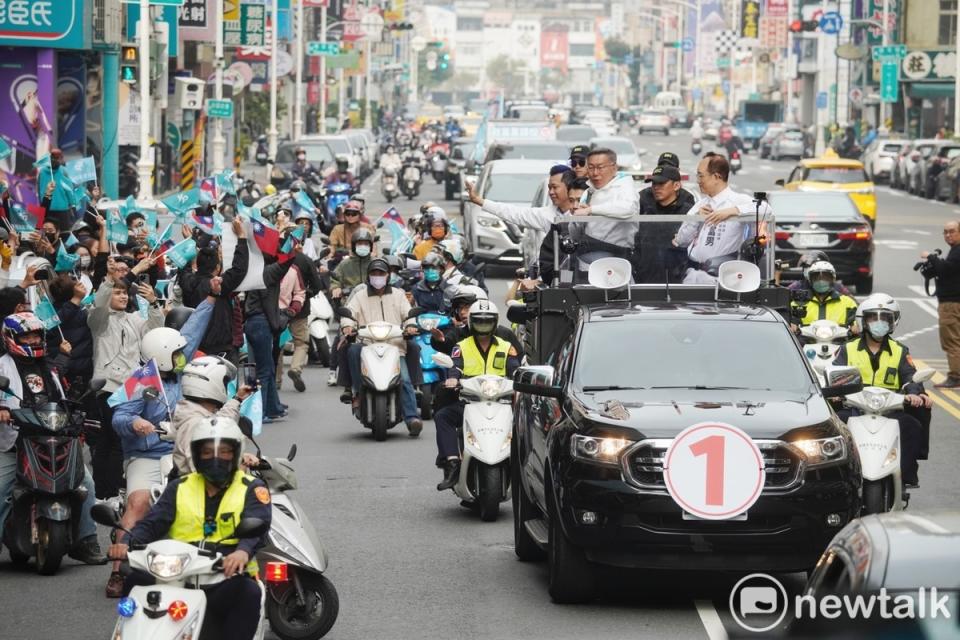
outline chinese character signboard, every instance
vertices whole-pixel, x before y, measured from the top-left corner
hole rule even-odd
[[[541,32],[540,54],[541,60],[541,67],[546,68],[556,68],[566,74],[568,67],[568,32],[565,30],[555,30],[551,31],[545,30]]]
[[[765,17],[787,17],[789,11],[788,0],[766,0],[765,5]]]
[[[88,0],[2,0],[0,4],[0,45],[66,49],[89,49],[91,45],[91,27],[92,1]]]
[[[184,0],[183,4],[179,9],[179,33],[182,40],[200,42],[213,42],[215,38],[215,17],[213,13],[213,0]]]
[[[764,16],[759,19],[760,29],[760,39],[761,47],[767,49],[782,49],[787,47],[788,43],[788,19],[785,17],[778,17]]]
[[[260,47],[264,46],[267,21],[265,7],[260,4],[239,4],[239,20],[224,20],[224,46]]]
[[[743,0],[741,16],[741,36],[746,39],[759,39],[760,0]]]
[[[910,50],[903,59],[900,69],[903,78],[907,80],[920,81],[951,81],[955,78],[956,62],[956,53],[952,51]]]
[[[897,42],[901,41],[899,35],[899,19],[901,12],[901,7],[905,4],[905,0],[887,0],[889,11],[885,21],[883,13],[884,0],[869,0],[868,14],[863,18],[874,20],[881,24],[885,22],[891,33],[888,42]],[[869,45],[881,45],[883,40],[883,32],[880,28],[872,27],[867,30]]]

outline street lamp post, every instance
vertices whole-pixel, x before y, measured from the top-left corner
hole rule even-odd
[[[139,49],[140,65],[139,74],[141,106],[140,149],[140,156],[137,163],[139,182],[139,197],[149,200],[153,198],[152,177],[153,163],[149,160],[150,146],[150,125],[151,121],[150,84],[150,43],[152,27],[149,0],[140,0],[139,32],[140,36]]]
[[[294,140],[299,140],[303,134],[303,69],[304,49],[303,40],[304,36],[305,2],[300,0],[297,5],[297,18],[295,52],[294,56],[295,64],[295,85],[294,118],[293,124],[294,132],[293,136]]]
[[[270,99],[270,127],[268,133],[268,146],[267,183],[269,183],[272,170],[275,164],[278,144],[277,113],[277,78],[278,30],[279,0],[272,0],[271,33],[272,38],[271,45],[271,54],[270,77],[271,82]]]
[[[221,100],[223,96],[223,78],[224,56],[223,27],[222,22],[224,0],[215,0],[215,66],[215,78],[214,95],[217,100]],[[212,167],[214,174],[224,171],[224,160],[226,143],[223,133],[223,118],[215,118],[213,122],[213,133],[212,146],[213,152]]]
[[[381,36],[384,26],[384,20],[379,14],[369,10],[364,17],[361,24],[366,42],[365,51],[365,84],[364,88],[365,102],[365,115],[364,126],[367,130],[372,128],[372,111],[371,96],[372,74],[372,43],[380,41]]]
[[[418,76],[419,70],[419,53],[423,51],[427,46],[427,42],[425,38],[421,36],[414,36],[410,42],[410,70],[409,74],[410,84],[410,93],[413,103],[418,103],[418,86],[419,80]]]

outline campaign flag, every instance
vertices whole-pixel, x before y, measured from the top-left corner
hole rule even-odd
[[[33,167],[38,170],[38,173],[46,170],[52,173],[53,171],[49,154],[42,157],[33,163]]]
[[[94,305],[95,299],[95,292],[90,292],[87,296],[82,299],[80,305],[82,307],[90,307]]]
[[[165,252],[165,257],[179,269],[183,269],[188,264],[196,257],[197,253],[196,243],[191,237],[178,243]]]
[[[131,193],[127,198],[124,204],[125,205],[121,205],[123,217],[126,218],[130,214],[136,212],[140,212],[140,208],[136,201],[135,197]]]
[[[49,331],[59,326],[61,322],[57,313],[51,301],[45,297],[41,297],[39,301],[35,306],[34,313],[43,325],[45,330]]]
[[[169,288],[172,281],[168,279],[158,279],[155,285],[154,289],[158,299],[165,300],[169,299]]]
[[[0,161],[4,160],[12,155],[13,151],[12,147],[2,138],[0,138]]]
[[[63,237],[63,242],[67,248],[71,248],[79,243],[79,242],[75,236],[71,231],[64,239]]]
[[[21,204],[13,202],[9,208],[10,214],[10,218],[9,222],[18,233],[28,233],[36,230],[38,225],[36,220]]]
[[[120,244],[125,244],[128,240],[128,230],[125,219],[119,209],[111,209],[107,211],[107,229],[108,241]]]
[[[281,249],[281,255],[288,255],[293,254],[295,243],[303,243],[305,233],[305,229],[298,225],[289,233]]]
[[[293,198],[294,212],[295,215],[301,211],[308,213],[311,217],[315,218],[317,214],[317,210],[315,205],[308,194],[302,190],[298,190]]]
[[[222,236],[223,224],[225,220],[223,216],[219,213],[215,213],[213,217],[214,223],[213,235],[218,237]]]
[[[187,219],[187,223],[191,228],[198,229],[210,235],[215,235],[215,221],[213,215],[201,215],[194,211]]]
[[[64,243],[59,243],[56,258],[56,262],[54,270],[57,272],[66,272],[73,271],[76,267],[80,259],[79,255],[67,253]]]
[[[136,295],[136,299],[138,310],[139,315],[143,320],[147,320],[149,316],[149,303],[142,295]]]
[[[81,186],[88,182],[97,182],[96,166],[93,156],[78,159],[66,163],[66,172],[74,186]]]
[[[248,219],[252,220],[256,218],[261,218],[260,212],[257,208],[248,206],[244,204],[238,200],[237,205],[237,210],[238,214]]]
[[[155,230],[151,230],[147,238],[147,241],[152,251],[156,251],[159,247],[172,240],[173,230],[173,222],[170,222],[159,235],[155,233]],[[173,244],[170,245],[172,248]]]
[[[392,220],[388,220],[386,225],[391,234],[391,244],[390,255],[396,255],[403,253],[408,252],[412,249],[414,242],[412,235],[409,234],[404,226]]]
[[[383,213],[380,217],[381,220],[388,221],[392,221],[402,226],[405,224],[403,219],[395,207],[391,207]]]
[[[73,197],[76,204],[76,208],[79,212],[85,210],[87,203],[91,201],[90,195],[85,185],[82,184],[73,188]]]
[[[236,189],[234,185],[234,179],[236,172],[230,168],[214,175],[216,189],[218,193],[233,195],[236,195]]]
[[[211,203],[215,202],[217,198],[217,185],[215,177],[209,177],[201,180],[199,190],[199,198],[200,202]]]
[[[127,402],[141,398],[145,390],[149,388],[156,389],[166,401],[165,394],[158,366],[155,359],[151,359],[144,365],[134,370],[131,376],[112,394],[108,398],[107,403],[111,408]]]
[[[200,206],[200,192],[197,188],[177,193],[161,200],[171,214],[174,215],[178,222],[183,222],[188,212]]]
[[[264,220],[258,218],[251,221],[252,225],[255,243],[262,253],[268,255],[277,256],[279,245],[279,231]]]
[[[252,432],[255,437],[261,434],[263,422],[263,411],[262,392],[258,388],[255,392],[241,402],[239,413],[243,417],[247,417],[252,422]]]

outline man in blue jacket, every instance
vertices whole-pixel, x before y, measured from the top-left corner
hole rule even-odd
[[[172,441],[160,439],[157,428],[162,422],[172,420],[171,411],[182,397],[181,374],[188,362],[192,360],[207,329],[219,291],[219,278],[213,278],[211,294],[197,308],[179,331],[166,327],[155,328],[144,335],[141,345],[141,357],[144,362],[155,359],[162,381],[165,396],[152,400],[140,396],[115,407],[112,424],[122,443],[126,481],[126,507],[121,523],[128,531],[150,511],[150,487],[161,484],[160,458],[173,453],[174,445]],[[106,596],[119,598],[122,594],[123,580],[116,562],[106,587]]]

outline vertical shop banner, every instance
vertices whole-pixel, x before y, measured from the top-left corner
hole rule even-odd
[[[699,56],[701,72],[712,72],[718,69],[717,63],[718,55],[717,47],[711,44],[715,42],[717,32],[727,29],[723,3],[719,0],[702,0],[700,22],[702,50],[698,52],[695,50],[694,54]],[[688,36],[693,35],[695,43],[697,40],[696,35],[688,32]]]
[[[765,10],[764,15],[768,17],[787,17],[789,13],[789,0],[765,0]]]
[[[887,28],[891,30],[891,36],[888,42],[900,42],[899,26],[900,22],[901,8],[905,4],[905,0],[887,0],[889,11],[886,20]],[[882,24],[884,23],[883,8],[884,0],[869,0],[868,13],[865,18],[874,20]],[[877,46],[882,45],[883,39],[883,34],[882,30],[876,27],[871,27],[867,30],[868,36],[868,44],[872,46]]]
[[[212,12],[213,0],[184,0],[183,5],[178,8],[178,23],[180,38],[185,41],[211,42],[215,41],[215,18]]]
[[[541,59],[540,61],[541,67],[558,69],[564,73],[568,72],[568,63],[569,39],[567,30],[546,30],[541,32],[540,55]]]
[[[131,89],[131,85],[122,82],[119,87],[119,109],[117,135],[117,145],[122,146],[138,146],[140,142],[141,112],[141,99],[139,91]]]
[[[759,29],[760,5],[760,0],[743,0],[741,10],[741,20],[740,29],[742,38],[747,39],[758,39],[760,34]]]
[[[168,53],[169,57],[178,57],[179,38],[178,31],[178,7],[172,6],[160,6],[160,20],[169,24],[169,34]],[[127,4],[127,20],[126,29],[128,41],[137,41],[138,37],[137,30],[137,22],[139,21],[140,11],[139,5]],[[154,7],[155,12],[159,7]]]
[[[60,49],[89,49],[91,45],[92,0],[2,0],[0,4],[0,45]]]
[[[87,80],[85,59],[76,53],[60,54],[58,62],[59,77],[57,83],[57,115],[56,113],[58,147],[69,155],[77,154],[86,155],[85,143],[86,135],[86,100],[85,93]]]
[[[37,72],[38,51],[34,49],[24,48],[4,52],[3,63],[0,67],[0,86],[3,90],[0,100],[0,134],[12,150],[12,154],[0,162],[0,178],[6,181],[13,198],[25,205],[37,204],[34,162],[50,153],[54,132],[51,119],[42,105]]]

